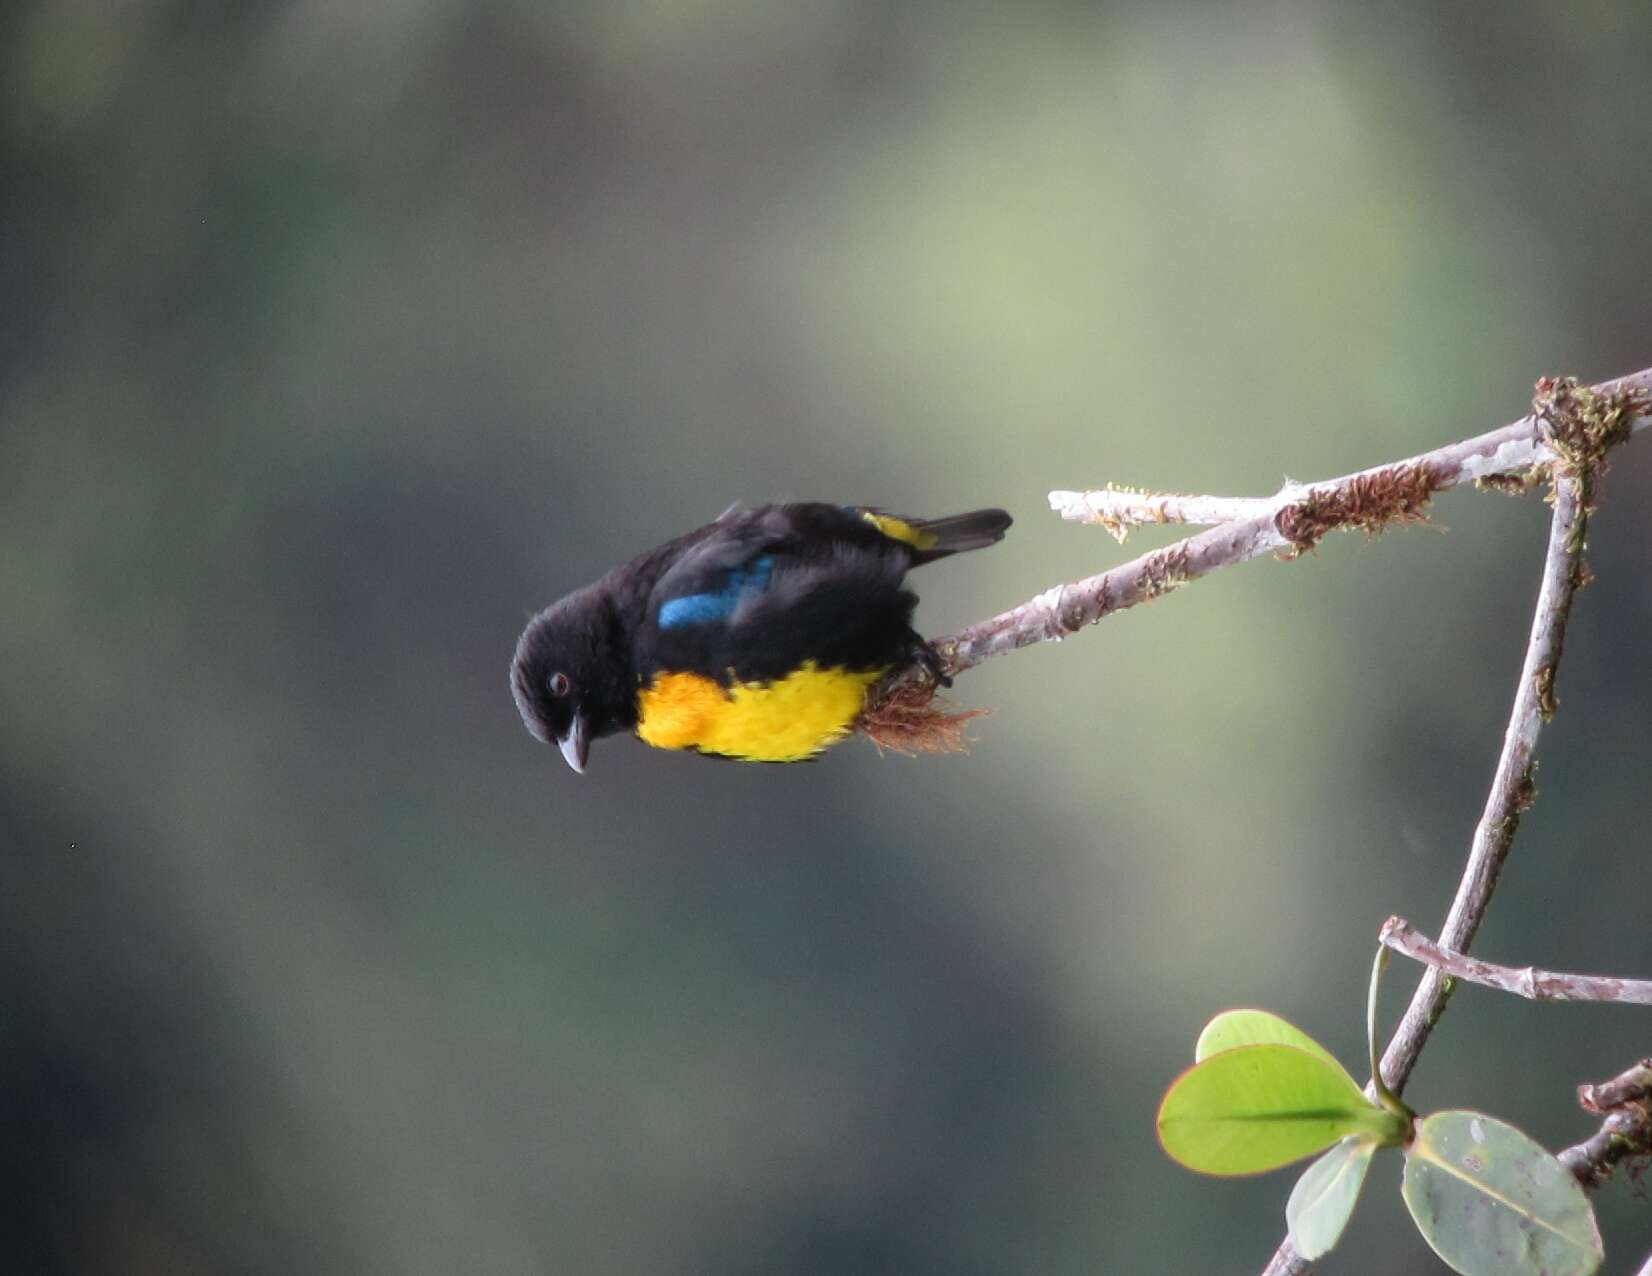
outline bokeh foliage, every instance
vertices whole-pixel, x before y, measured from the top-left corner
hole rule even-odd
[[[8,1269],[32,1272],[1078,1272],[1258,1267],[1278,1236],[1283,1180],[1229,1185],[1171,1219],[1164,1200],[1202,1190],[1156,1152],[1151,1113],[1192,1028],[1222,1006],[1265,1003],[1357,1058],[1357,995],[1381,918],[1440,916],[1487,780],[1534,593],[1546,514],[1538,501],[1454,494],[1426,530],[1225,574],[1065,645],[996,662],[960,681],[961,698],[993,708],[969,757],[908,763],[850,744],[814,766],[742,769],[606,744],[581,782],[519,729],[504,668],[527,612],[737,498],[828,497],[929,514],[999,502],[1020,520],[1003,547],[925,572],[925,625],[940,632],[1118,558],[1110,540],[1044,514],[1043,491],[1112,481],[1244,493],[1377,462],[1514,418],[1538,373],[1607,376],[1651,363],[1652,15],[1644,5],[951,5],[864,0],[214,5],[13,0],[0,11],[0,1067]],[[1608,479],[1533,809],[1481,943],[1497,959],[1647,975],[1652,952],[1621,906],[1644,893],[1652,463],[1636,443]],[[1459,996],[1412,1089],[1419,1104],[1492,1108],[1553,1147],[1587,1132],[1569,1092],[1645,1053],[1645,1028],[1619,1009],[1530,1007],[1471,990]],[[1373,1193],[1327,1271],[1433,1270],[1387,1192]],[[1646,1204],[1609,1191],[1600,1203],[1607,1244],[1648,1244]]]

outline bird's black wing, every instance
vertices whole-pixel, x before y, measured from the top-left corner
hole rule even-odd
[[[913,556],[909,547],[886,538],[854,512],[824,505],[767,506],[719,520],[662,572],[650,594],[638,636],[637,667],[644,680],[663,670],[691,670],[724,681],[773,681],[812,661],[819,667],[883,668],[904,658],[912,647],[911,614],[915,599],[900,584]]]

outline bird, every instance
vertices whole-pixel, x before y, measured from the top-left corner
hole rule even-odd
[[[911,626],[917,598],[904,584],[911,568],[1001,541],[1013,519],[996,507],[937,519],[903,518],[872,507],[806,502],[732,506],[712,522],[646,552],[535,614],[519,637],[510,671],[514,699],[526,729],[541,743],[554,743],[575,773],[584,773],[593,741],[628,730],[651,746],[744,761],[785,763],[807,760],[850,733],[872,687],[892,670],[921,666],[941,685],[950,685],[936,651]]]

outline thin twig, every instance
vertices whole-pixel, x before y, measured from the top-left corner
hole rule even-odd
[[[1592,1114],[1606,1117],[1599,1131],[1587,1139],[1558,1153],[1558,1158],[1586,1190],[1594,1190],[1606,1182],[1620,1163],[1633,1158],[1652,1155],[1652,1059],[1643,1060],[1615,1078],[1599,1084],[1578,1087],[1579,1104]]]
[[[1516,968],[1485,961],[1442,948],[1402,918],[1391,916],[1378,933],[1380,944],[1450,976],[1536,1001],[1561,1002],[1619,1002],[1652,1006],[1652,980],[1646,980],[1556,972],[1530,967]]]
[[[1530,638],[1495,774],[1459,886],[1439,935],[1442,946],[1466,953],[1487,906],[1524,811],[1535,797],[1533,777],[1535,745],[1542,725],[1553,712],[1555,679],[1572,602],[1579,581],[1586,517],[1579,477],[1563,475],[1555,484],[1554,509],[1545,567]],[[1396,1090],[1403,1087],[1448,995],[1440,972],[1428,970],[1381,1061],[1389,1085]]]
[[[1652,1118],[1645,1106],[1620,1109],[1608,1115],[1597,1132],[1585,1140],[1558,1153],[1557,1158],[1586,1190],[1594,1190],[1604,1184],[1623,1161],[1652,1154]]]
[[[1554,707],[1554,683],[1573,596],[1582,576],[1580,568],[1588,510],[1582,493],[1588,479],[1572,468],[1556,464],[1555,468],[1554,509],[1543,575],[1526,653],[1488,798],[1473,837],[1469,857],[1441,932],[1441,945],[1460,953],[1467,950],[1488,905],[1521,818],[1535,794],[1532,776],[1537,736]],[[1390,1089],[1401,1092],[1450,994],[1451,985],[1437,968],[1427,969],[1384,1054],[1380,1067]],[[1299,1276],[1308,1269],[1286,1237],[1265,1269],[1265,1276]]]
[[[1585,1111],[1595,1115],[1602,1115],[1613,1109],[1632,1103],[1652,1103],[1652,1057],[1642,1060],[1609,1081],[1590,1085],[1579,1086],[1577,1096],[1579,1104]]]
[[[1122,544],[1133,526],[1171,523],[1209,526],[1240,521],[1276,512],[1278,497],[1236,498],[1154,492],[1110,485],[1105,488],[1082,491],[1050,491],[1049,506],[1066,520],[1100,524]]]
[[[1111,483],[1101,489],[1049,492],[1049,505],[1066,520],[1099,524],[1122,543],[1133,526],[1175,523],[1212,526],[1278,512],[1281,506],[1349,487],[1396,467],[1386,466],[1322,483],[1305,485],[1288,482],[1274,497],[1254,498],[1159,492]],[[1496,468],[1458,476],[1442,486],[1472,478],[1503,487],[1501,480],[1517,480],[1513,485],[1521,489],[1553,460],[1555,449],[1539,434],[1529,434],[1491,459]],[[1628,404],[1646,390],[1644,371],[1590,388],[1586,392]],[[1439,464],[1448,470],[1452,460],[1450,447],[1396,464]],[[1512,426],[1455,447],[1476,448],[1486,440],[1532,423],[1532,416]],[[1629,422],[1629,430],[1642,428],[1648,421]],[[1644,399],[1638,405],[1642,413],[1646,407]]]
[[[1156,598],[1193,579],[1271,553],[1292,557],[1311,547],[1322,533],[1337,527],[1377,528],[1415,513],[1432,493],[1470,481],[1520,477],[1553,464],[1555,457],[1535,413],[1508,426],[1401,461],[1321,483],[1289,487],[1263,502],[1260,512],[1222,524],[1089,578],[1053,587],[1022,604],[933,642],[949,675],[959,673],[986,660],[1032,644],[1063,639],[1110,614]],[[1652,368],[1589,387],[1600,398],[1636,406],[1627,428],[1636,432],[1652,425]]]

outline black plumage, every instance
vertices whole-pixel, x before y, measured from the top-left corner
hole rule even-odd
[[[582,770],[591,739],[639,726],[639,695],[665,673],[695,674],[725,687],[771,684],[803,668],[879,671],[934,657],[911,626],[916,597],[903,583],[910,568],[1000,540],[1012,520],[1002,510],[985,510],[938,520],[898,520],[858,507],[806,503],[730,509],[719,519],[636,558],[536,615],[520,637],[512,667],[512,688],[525,725],[539,740],[556,741],[571,764]]]

